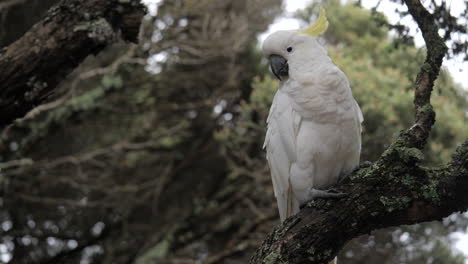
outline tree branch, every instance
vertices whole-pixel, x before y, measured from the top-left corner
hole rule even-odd
[[[119,35],[125,40],[136,42],[141,20],[146,10],[139,0],[111,0],[107,1],[93,0],[63,0],[50,9],[45,17],[31,28],[24,36],[6,48],[0,51],[0,127],[3,127],[41,103],[52,93],[61,80],[78,65],[90,54],[97,54],[107,46],[117,40]]]
[[[468,199],[466,195],[468,188],[468,140],[458,150],[451,163],[442,169],[426,169],[418,165],[418,152],[413,148],[405,148],[392,146],[376,164],[369,168],[362,169],[352,174],[348,181],[339,186],[338,190],[350,194],[347,198],[333,201],[319,199],[312,202],[298,214],[286,220],[283,225],[276,228],[263,243],[249,263],[312,263],[323,264],[331,260],[348,241],[363,234],[367,234],[376,229],[407,224],[413,224],[425,221],[440,220],[454,212],[468,210]]]
[[[406,142],[407,145],[421,149],[423,148],[429,136],[431,128],[435,121],[435,113],[430,102],[431,93],[434,83],[438,76],[443,59],[447,51],[447,48],[443,40],[438,34],[438,30],[433,17],[422,5],[419,0],[406,0],[405,2],[411,15],[418,25],[421,31],[426,44],[427,52],[425,61],[420,70],[417,76],[415,84],[415,96],[414,101],[416,116],[415,124],[411,128],[408,133],[412,138]]]
[[[21,4],[27,1],[28,0],[8,0],[6,1],[0,2],[0,10],[1,12],[4,8],[5,9],[9,8],[18,4]]]
[[[437,32],[437,27],[432,16],[422,5],[419,0],[404,0],[411,14],[421,30],[427,46],[426,59],[417,76],[415,83],[415,124],[409,129],[401,133],[397,140],[388,148],[374,165],[356,171],[336,188],[350,195],[346,198],[335,200],[326,200],[318,199],[311,202],[296,215],[289,218],[271,233],[251,259],[250,263],[290,263],[314,263],[321,264],[329,262],[349,240],[377,229],[386,227],[417,223],[425,221],[439,220],[455,212],[468,210],[468,204],[468,139],[458,148],[451,163],[440,169],[430,169],[418,165],[424,156],[421,151],[426,143],[435,120],[435,114],[430,103],[431,92],[447,49]]]

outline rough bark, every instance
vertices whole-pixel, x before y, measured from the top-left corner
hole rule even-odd
[[[65,77],[71,71],[90,54],[96,54],[115,41],[121,36],[124,40],[136,42],[142,17],[145,13],[145,9],[139,0],[112,0],[108,1],[90,0],[83,1],[77,0],[63,0],[51,8],[43,19],[37,23],[22,37],[7,47],[0,51],[0,128],[17,119],[45,100]]]
[[[417,76],[415,83],[415,124],[409,129],[401,133],[397,140],[386,150],[377,162],[370,167],[357,170],[336,188],[340,191],[350,194],[347,197],[335,200],[326,200],[318,199],[311,202],[296,215],[288,219],[271,233],[251,259],[250,263],[302,263],[326,263],[334,257],[347,241],[380,228],[442,219],[452,213],[468,210],[468,198],[466,194],[468,190],[468,140],[458,148],[451,162],[442,168],[434,169],[422,167],[418,164],[423,158],[422,150],[425,145],[435,119],[435,114],[430,103],[431,92],[447,49],[443,41],[439,36],[432,16],[421,4],[418,0],[406,0],[409,11],[421,30],[427,46],[426,59]]]
[[[347,198],[336,200],[317,200],[312,202],[298,214],[286,220],[284,224],[276,228],[268,237],[252,258],[250,263],[326,263],[334,257],[347,241],[380,228],[417,223],[425,221],[439,220],[453,212],[466,211],[468,207],[468,199],[466,195],[468,188],[468,140],[458,150],[452,162],[442,169],[429,169],[419,166],[420,152],[414,148],[407,148],[398,144],[393,145],[376,164],[369,168],[361,169],[353,174],[347,181],[339,186],[338,190],[350,194]]]

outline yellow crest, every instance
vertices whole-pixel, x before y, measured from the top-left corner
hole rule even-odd
[[[315,37],[323,33],[327,30],[328,26],[328,21],[326,17],[325,10],[321,7],[320,9],[319,16],[315,23],[306,29],[301,31],[298,33],[310,35]]]

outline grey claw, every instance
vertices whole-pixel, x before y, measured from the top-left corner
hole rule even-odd
[[[369,161],[366,161],[362,162],[359,166],[359,168],[367,168],[373,165],[373,163]]]
[[[340,192],[333,188],[331,188],[325,191],[334,196],[330,197],[333,198],[340,198],[348,196],[348,194],[346,193]]]
[[[360,163],[358,167],[355,168],[351,174],[352,174],[359,170],[359,169],[368,168],[372,166],[373,164],[373,163],[369,161],[365,161],[361,163]]]
[[[317,198],[321,198],[332,199],[341,198],[346,196],[349,194],[339,192],[333,189],[325,190],[320,190],[311,188],[309,194],[311,199]]]

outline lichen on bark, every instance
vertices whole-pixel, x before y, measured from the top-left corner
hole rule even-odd
[[[140,24],[146,9],[140,1],[134,0],[123,3],[115,0],[107,1],[88,0],[84,1],[72,0],[62,0],[51,8],[43,19],[37,23],[21,38],[2,50],[0,57],[0,103],[0,128],[23,116],[30,110],[47,100],[48,96],[71,71],[89,55],[98,53],[111,43],[115,42],[117,35],[121,35],[124,40],[136,42],[137,40]]]

